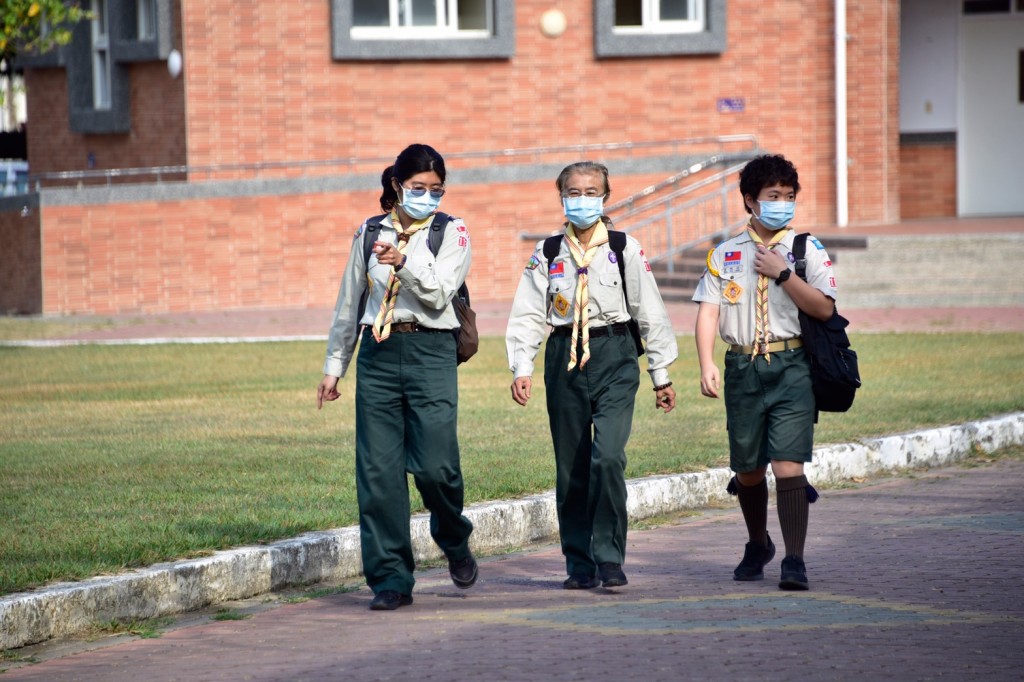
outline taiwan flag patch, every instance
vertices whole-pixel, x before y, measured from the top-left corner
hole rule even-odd
[[[564,262],[558,262],[550,264],[549,269],[549,278],[551,279],[564,277]]]
[[[723,273],[739,273],[743,271],[742,251],[726,251],[724,254],[724,260],[722,270]]]

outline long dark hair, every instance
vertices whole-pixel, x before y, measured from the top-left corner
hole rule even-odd
[[[414,175],[424,172],[433,171],[439,176],[442,184],[446,181],[446,172],[443,157],[433,148],[424,144],[411,144],[402,151],[397,157],[394,164],[385,169],[381,178],[383,190],[380,200],[380,204],[383,211],[390,212],[398,200],[398,195],[392,184],[392,179],[396,179],[401,184]]]

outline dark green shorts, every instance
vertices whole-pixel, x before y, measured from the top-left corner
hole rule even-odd
[[[803,348],[771,353],[770,365],[762,355],[751,360],[748,354],[727,352],[725,359],[724,392],[730,450],[730,468],[736,472],[749,472],[766,465],[772,460],[810,462],[812,457],[815,407],[808,362]]]

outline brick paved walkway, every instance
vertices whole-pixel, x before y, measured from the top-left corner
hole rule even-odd
[[[852,489],[827,491],[812,508],[807,560],[812,591],[790,594],[777,590],[778,559],[770,564],[763,583],[736,583],[730,577],[745,539],[738,510],[709,511],[653,530],[631,532],[626,569],[632,582],[625,589],[571,592],[560,589],[563,562],[557,547],[551,546],[482,561],[480,583],[468,592],[455,589],[440,569],[421,573],[413,605],[393,613],[368,612],[368,589],[269,607],[253,602],[233,606],[255,611],[248,620],[215,622],[208,619],[154,639],[123,641],[9,670],[3,680],[437,680],[466,679],[511,680],[621,679],[836,680],[893,679],[1018,680],[1024,663],[1024,542],[1023,460],[1004,459],[983,467],[956,467],[880,480]],[[773,511],[768,526],[781,548],[781,537]],[[17,653],[43,656],[52,643]]]

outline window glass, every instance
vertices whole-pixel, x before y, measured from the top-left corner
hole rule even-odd
[[[964,0],[963,5],[963,14],[1007,13],[1010,12],[1011,7],[1010,0]]]
[[[692,19],[690,8],[691,0],[660,0],[660,18],[662,21],[671,20],[688,20]]]
[[[615,26],[643,26],[641,0],[615,0]]]
[[[458,16],[458,29],[461,30],[489,30],[486,1],[484,0],[461,0],[458,4],[457,10]]]
[[[137,40],[144,41],[152,40],[155,36],[155,17],[154,0],[137,0]]]
[[[436,26],[438,23],[438,16],[436,0],[401,0],[400,5],[401,9],[400,13],[402,18],[401,25],[424,26]]]
[[[355,0],[353,8],[353,26],[389,26],[390,22],[388,2],[381,0]]]

